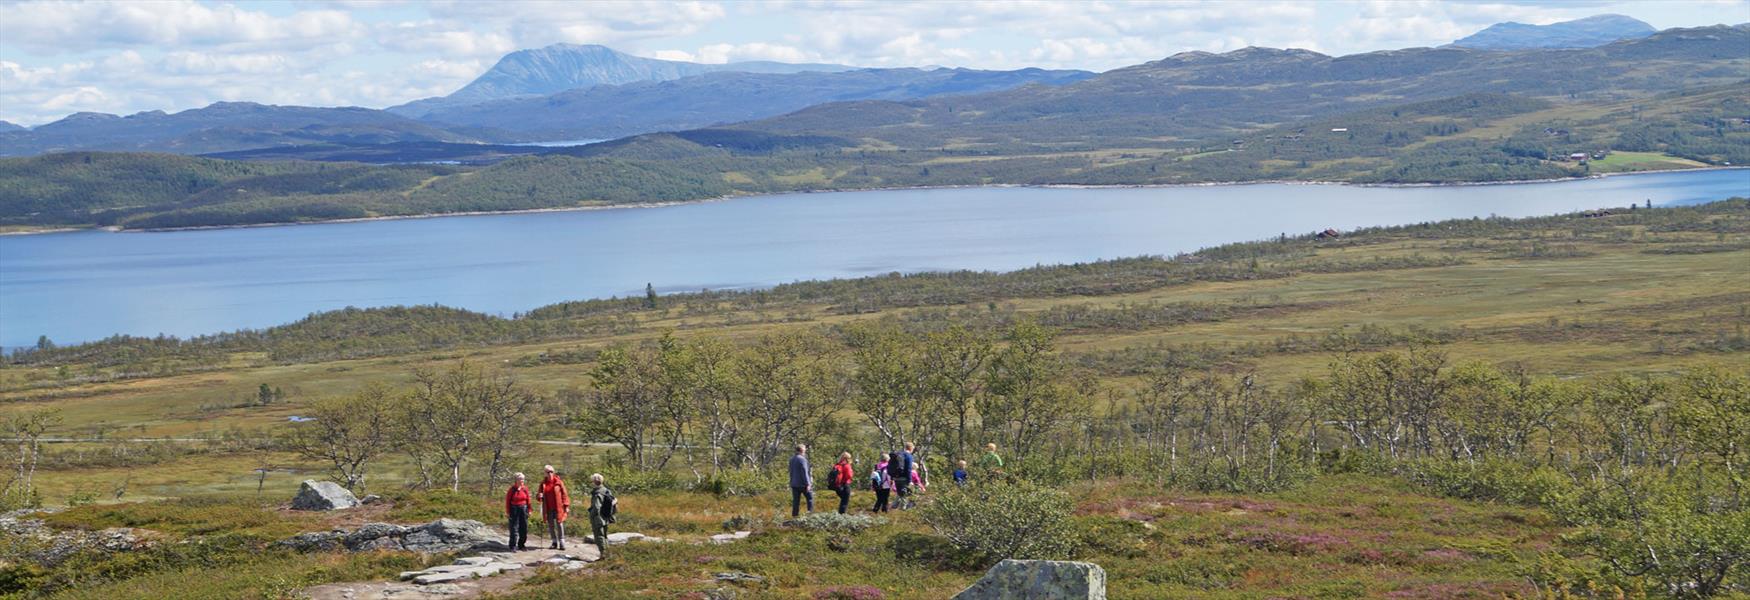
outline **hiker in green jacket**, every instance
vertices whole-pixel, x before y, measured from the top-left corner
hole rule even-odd
[[[608,537],[607,525],[614,521],[616,508],[613,493],[605,486],[604,477],[600,472],[591,475],[591,488],[588,512],[592,529],[592,536],[602,559],[606,559],[607,535]]]
[[[982,477],[987,480],[999,477],[1003,474],[1003,470],[1004,464],[1002,459],[997,453],[997,447],[995,443],[986,443],[986,454],[978,460],[977,466],[982,473]]]

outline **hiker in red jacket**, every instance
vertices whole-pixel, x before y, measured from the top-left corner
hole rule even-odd
[[[551,540],[550,549],[564,550],[564,523],[568,515],[570,500],[565,484],[556,473],[552,465],[546,465],[544,478],[536,497],[543,504],[543,518],[547,526]]]
[[[848,452],[842,452],[837,461],[833,466],[828,486],[839,496],[838,514],[845,514],[850,500],[851,490],[855,477],[852,465],[852,455]]]
[[[523,473],[519,472],[514,474],[514,480],[505,497],[505,509],[509,524],[510,540],[508,544],[512,551],[526,550],[528,520],[531,504],[531,496]]]

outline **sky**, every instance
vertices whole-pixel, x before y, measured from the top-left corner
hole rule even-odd
[[[191,0],[76,1],[58,0],[0,0],[0,120],[35,126],[81,110],[125,114],[151,110],[180,111],[220,101],[251,101],[271,104],[383,107],[455,91],[511,51],[560,43],[600,44],[641,56],[712,63],[748,60],[837,63],[871,67],[934,66],[1005,69],[1033,66],[1101,71],[1195,50],[1218,52],[1253,46],[1304,48],[1335,55],[1447,43],[1504,20],[1541,24],[1606,13],[1626,14],[1662,28],[1750,22],[1750,0],[1420,0],[1322,1],[1224,0],[1145,1],[1093,0],[878,2],[813,0],[671,1],[622,0],[570,1],[335,0],[222,2]]]

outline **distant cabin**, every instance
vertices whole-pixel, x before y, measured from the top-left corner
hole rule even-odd
[[[1349,132],[1348,128],[1330,128],[1330,132],[1336,133]]]
[[[1569,160],[1579,162],[1584,162],[1588,160],[1589,156],[1586,152],[1578,152],[1577,153],[1573,153],[1568,156]]]
[[[1337,230],[1328,228],[1316,234],[1316,239],[1332,239],[1340,237],[1341,234]]]

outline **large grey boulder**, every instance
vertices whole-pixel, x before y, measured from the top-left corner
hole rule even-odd
[[[336,483],[323,481],[306,480],[301,483],[299,491],[292,501],[291,506],[294,510],[324,511],[351,508],[360,505],[359,501],[350,491]]]
[[[1085,562],[1008,559],[1001,562],[992,568],[978,581],[954,597],[954,600],[1105,600],[1105,571],[1097,565]]]

